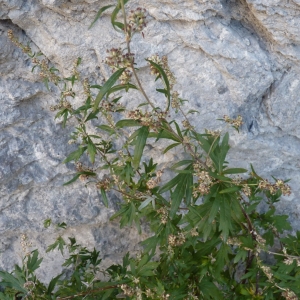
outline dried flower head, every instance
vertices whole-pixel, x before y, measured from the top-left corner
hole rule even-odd
[[[236,119],[232,119],[229,117],[230,116],[224,115],[223,119],[225,122],[230,124],[237,129],[243,124],[243,121],[241,116],[239,115]]]
[[[287,300],[298,300],[298,298],[296,294],[292,291],[288,289],[286,289],[281,295]]]
[[[144,9],[139,7],[135,10],[131,10],[131,11],[128,17],[128,21],[127,34],[131,35],[136,32],[140,32],[146,27],[146,23],[147,11]]]

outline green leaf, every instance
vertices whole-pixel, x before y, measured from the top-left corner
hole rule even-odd
[[[115,133],[115,130],[109,126],[107,125],[98,125],[100,126],[95,126],[98,128],[109,133],[111,135]]]
[[[190,205],[191,204],[193,188],[193,176],[192,172],[188,173],[190,174],[187,174],[187,178],[186,183],[187,187],[186,190],[185,201],[186,205]],[[193,170],[189,170],[191,171]]]
[[[108,207],[108,199],[106,193],[106,191],[102,188],[101,187],[101,192],[102,200],[105,206]]]
[[[215,139],[211,139],[213,140],[211,142],[208,138],[210,137],[205,138],[204,136],[197,134],[195,135],[194,133],[196,139],[200,142],[201,146],[202,149],[207,153],[214,163],[217,168],[218,164],[218,160],[219,162],[218,156],[215,155],[214,152],[215,147],[219,144],[218,143],[219,138]]]
[[[168,78],[165,72],[161,66],[150,60],[146,59],[159,73],[164,83],[166,89],[164,91],[163,89],[165,95],[167,99],[167,106],[166,111],[168,111],[170,106],[171,98],[170,90],[170,86]],[[162,90],[158,90],[161,92],[162,92]]]
[[[106,6],[105,6],[99,9],[99,11],[97,13],[95,18],[91,24],[88,29],[90,29],[96,22],[100,17],[103,12],[111,7],[115,6],[113,5],[108,5]]]
[[[192,190],[192,187],[188,186],[188,182],[190,182],[189,177],[193,175],[189,174],[178,174],[181,176],[181,180],[178,183],[174,191],[171,196],[172,201],[171,204],[170,216],[172,219],[175,215],[185,195],[188,193],[189,196],[189,194],[188,189]],[[191,166],[187,167],[190,168]],[[190,203],[190,198],[189,201]]]
[[[204,277],[199,284],[199,289],[200,289],[202,294],[206,296],[206,297],[202,299],[210,299],[219,300],[223,300],[224,298],[222,294],[219,290],[217,286],[212,282],[208,279]]]
[[[183,174],[179,174],[173,178],[164,185],[159,189],[159,193],[161,193],[161,194],[167,191],[168,191],[179,183],[182,179]]]
[[[229,232],[231,229],[231,212],[230,203],[227,198],[223,197],[222,196],[220,203],[220,211],[219,209],[220,215],[220,220],[219,229],[222,233],[222,235],[225,241],[226,241],[229,234]]]
[[[98,119],[97,114],[99,113],[99,109],[98,109],[95,111],[90,113],[84,121],[85,122],[86,122],[93,119]]]
[[[220,206],[220,200],[217,196],[217,198],[215,198],[212,202],[211,208],[209,213],[208,222],[209,223],[211,224],[215,218],[218,212],[219,212]]]
[[[247,257],[248,251],[241,249],[237,252],[237,253],[234,259],[234,263],[238,263],[240,261],[244,262]]]
[[[97,152],[97,150],[95,146],[91,140],[89,138],[89,142],[87,146],[88,151],[90,158],[91,163],[94,163],[95,161],[95,156]]]
[[[161,153],[165,154],[166,153],[173,148],[179,145],[181,145],[181,143],[174,143],[165,148],[163,152]]]
[[[154,132],[150,132],[149,137],[152,137],[157,139],[158,140],[162,138],[167,139],[173,140],[177,142],[181,143],[181,140],[175,135],[170,132],[165,130],[162,130],[158,133]]]
[[[135,146],[133,159],[132,164],[134,169],[136,169],[140,166],[139,165],[143,152],[147,139],[149,132],[149,128],[145,126],[144,126],[137,130],[139,131],[136,139],[136,143]]]
[[[190,164],[194,161],[190,160],[184,160],[180,161],[172,165],[170,169],[174,170],[175,169],[184,165]]]
[[[190,110],[186,113],[188,114],[197,113],[201,113],[199,111],[195,110]]]
[[[55,226],[57,226],[57,228],[61,228],[66,229],[67,225],[65,222],[61,222],[63,223],[59,223]]]
[[[59,236],[53,244],[49,245],[46,251],[46,253],[47,253],[54,250],[54,249],[58,248],[61,252],[62,255],[63,253],[63,249],[66,244],[65,243],[65,242],[61,236]]]
[[[156,89],[156,91],[162,93],[167,97],[167,90],[165,89]]]
[[[236,186],[232,186],[234,187],[227,188],[218,192],[221,194],[230,193],[232,193],[240,190],[240,187]]]
[[[242,168],[229,168],[225,170],[224,169],[223,174],[231,174],[246,173],[247,171],[247,170]]]
[[[113,11],[111,15],[111,22],[114,28],[114,30],[116,26],[122,30],[123,30],[124,26],[122,23],[118,22],[115,21],[120,10],[121,10],[122,6],[120,1],[118,0],[118,3]],[[124,5],[130,0],[123,0],[123,5]]]
[[[175,120],[174,122],[176,129],[178,135],[183,139],[183,135],[182,134],[179,126]]]
[[[32,254],[28,256],[27,261],[27,267],[28,271],[33,273],[34,271],[40,267],[40,263],[41,263],[43,259],[38,259],[38,250],[35,250],[30,253]]]
[[[90,88],[96,88],[100,90],[101,90],[102,86],[98,85],[91,85]]]
[[[75,161],[77,161],[82,155],[86,150],[87,148],[86,146],[82,147],[80,146],[79,148],[70,154],[69,153],[68,157],[62,162],[67,163],[74,160]]]
[[[117,122],[115,126],[116,126],[116,128],[133,127],[137,126],[141,126],[141,125],[138,121],[130,119],[123,119],[125,120],[121,120]]]
[[[43,223],[45,228],[51,227],[50,226],[52,222],[51,218],[49,218],[45,220],[44,221]]]
[[[77,173],[71,180],[63,184],[63,186],[69,185],[70,184],[74,182],[79,178],[81,174],[79,173]]]
[[[135,90],[139,89],[134,85],[130,83],[125,84],[117,85],[113,87],[107,92],[107,96],[108,96],[112,93],[117,92],[117,91],[125,89],[127,93],[129,89],[137,89]]]
[[[253,176],[260,180],[263,180],[263,178],[261,177],[256,173],[252,164],[250,164],[251,169],[252,173]]]
[[[0,277],[2,278],[1,285],[10,287],[18,291],[20,291],[26,293],[27,293],[27,290],[23,287],[25,282],[26,281],[22,278],[17,279],[12,275],[9,273],[4,271],[0,271]]]
[[[228,131],[224,136],[221,143],[220,147],[220,151],[218,157],[218,164],[217,168],[219,173],[222,173],[223,169],[224,162],[230,147],[229,146],[228,142],[229,140],[229,136]]]
[[[105,83],[101,88],[95,100],[94,107],[94,112],[97,110],[100,102],[102,100],[105,95],[112,87],[119,78],[124,71],[126,69],[124,68],[117,70]]]
[[[145,207],[151,202],[155,205],[155,198],[150,196],[149,196],[145,199],[147,200],[144,200],[138,208],[139,211],[140,209],[140,211]]]
[[[51,296],[52,293],[55,287],[57,282],[58,282],[58,280],[62,275],[63,274],[59,274],[59,275],[53,278],[52,279],[49,284],[48,287],[47,291],[47,295]]]

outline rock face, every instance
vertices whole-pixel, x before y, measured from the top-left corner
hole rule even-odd
[[[20,259],[20,247],[18,238],[25,232],[34,245],[40,249],[42,254],[58,234],[73,235],[86,246],[96,246],[111,262],[122,256],[127,249],[134,249],[136,244],[141,238],[133,229],[121,231],[116,223],[108,223],[108,219],[114,210],[114,206],[107,210],[103,205],[97,192],[78,183],[65,187],[61,186],[74,172],[74,167],[62,163],[67,154],[75,149],[67,144],[72,127],[63,129],[48,107],[57,103],[59,93],[49,93],[37,74],[31,72],[31,61],[7,39],[7,30],[11,28],[22,43],[30,42],[33,48],[42,52],[64,75],[68,76],[77,57],[82,57],[81,73],[98,84],[111,74],[104,62],[107,49],[119,46],[123,41],[122,34],[113,31],[106,13],[89,31],[88,29],[99,8],[115,1],[75,0],[0,0],[0,163],[0,209],[1,251],[0,268],[9,269]],[[300,0],[211,0],[197,1],[163,0],[143,1],[131,0],[128,8],[144,7],[149,12],[149,22],[144,32],[144,38],[136,36],[132,45],[144,84],[149,91],[155,86],[148,84],[144,59],[156,53],[168,56],[169,63],[177,78],[176,88],[182,98],[190,100],[185,109],[193,108],[200,111],[200,115],[191,117],[191,122],[200,128],[215,129],[220,128],[220,122],[215,120],[226,114],[233,117],[242,114],[244,121],[241,134],[232,134],[230,160],[232,165],[248,168],[251,161],[259,174],[268,177],[291,178],[292,195],[283,199],[279,206],[280,211],[289,215],[294,228],[300,229],[299,217],[300,171],[300,81],[299,77],[300,67]],[[54,255],[44,263],[43,277],[46,282],[59,271],[58,266],[53,264]],[[43,221],[50,217],[54,223],[65,222],[69,225],[67,231],[44,230]]]

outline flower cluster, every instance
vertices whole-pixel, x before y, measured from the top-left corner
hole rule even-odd
[[[275,182],[275,184],[271,184],[268,180],[264,179],[265,180],[260,180],[258,186],[260,189],[267,190],[273,195],[277,193],[278,190],[282,190],[281,191],[283,195],[288,195],[288,197],[291,193],[291,189],[289,185],[285,184],[283,180],[280,180],[280,179]]]
[[[177,110],[180,106],[180,102],[179,97],[178,99],[179,93],[176,91],[174,91],[171,96],[172,100],[171,103],[171,107]]]
[[[81,172],[92,173],[94,172],[94,170],[90,168],[85,166],[81,163],[80,162],[76,162],[75,167],[77,172]],[[80,174],[79,179],[82,181],[88,180],[89,176],[88,174]]]
[[[199,234],[197,230],[197,228],[192,228],[190,232],[191,236],[194,237],[199,236]]]
[[[31,247],[32,246],[30,242],[28,240],[27,236],[24,234],[22,234],[21,237],[21,242],[22,252],[27,256],[31,255],[30,254],[29,247]]]
[[[156,176],[157,177],[154,177],[147,181],[146,185],[148,189],[152,189],[158,185],[160,183],[162,174],[163,174],[163,171],[157,171]]]
[[[268,280],[268,281],[272,282],[273,281],[272,279],[273,275],[270,267],[263,265],[262,264],[261,268],[265,275],[267,276]]]
[[[287,257],[283,262],[285,263],[283,264],[289,265],[293,264],[294,261],[296,261],[297,267],[300,267],[300,259],[298,258],[291,257]]]
[[[209,130],[207,129],[205,130],[207,134],[212,135],[214,137],[219,137],[221,133],[219,130],[214,130],[216,131],[212,130]]]
[[[135,10],[131,10],[129,17],[128,15],[127,33],[128,36],[132,36],[135,32],[141,32],[146,26],[146,20],[147,14],[146,10],[139,7]]]
[[[109,112],[116,112],[122,110],[124,110],[124,106],[123,105],[119,103],[115,103],[107,101],[108,100],[104,100],[102,101],[101,102],[101,107],[102,107],[104,111]]]
[[[296,294],[292,291],[288,289],[286,289],[282,294],[283,298],[284,296],[286,300],[298,300],[298,298]]]
[[[195,176],[199,177],[198,178],[198,183],[193,189],[193,195],[195,198],[198,197],[199,194],[202,195],[208,194],[213,183],[213,179],[212,178],[207,171],[204,171],[199,163],[194,163],[193,168],[194,166],[194,170]]]
[[[186,120],[186,119],[182,121],[182,124],[184,128],[191,130],[193,129],[193,127],[188,120]]]
[[[167,56],[162,56],[162,58],[160,58],[158,54],[156,54],[151,56],[147,59],[153,62],[162,67],[162,68],[166,74],[169,82],[170,88],[171,90],[176,82],[176,80],[174,74],[171,72],[169,67],[168,62]],[[160,76],[160,74],[156,67],[152,65],[149,62],[151,74],[155,75],[156,76]]]
[[[113,48],[109,50],[107,50],[108,55],[105,60],[105,63],[111,67],[113,71],[115,71],[122,68],[126,68],[126,69],[121,75],[119,78],[122,84],[125,84],[129,82],[131,78],[132,74],[130,70],[129,69],[133,67],[134,61],[134,54],[132,53],[127,53],[123,54],[121,48]]]
[[[233,127],[238,128],[243,124],[242,117],[240,115],[235,119],[231,119],[229,116],[225,115],[224,114],[223,120],[227,123],[231,124]]]
[[[29,46],[25,46],[21,43],[18,40],[14,35],[12,30],[8,30],[7,34],[9,39],[10,39],[13,44],[19,48],[22,49],[23,52],[30,55],[32,54],[31,48]]]
[[[240,246],[242,244],[240,240],[236,237],[228,237],[227,242],[226,240],[226,244],[233,246]]]
[[[167,224],[168,220],[168,214],[169,214],[167,209],[166,207],[162,207],[158,209],[157,212],[159,215],[160,213],[161,224],[165,224],[163,225]]]
[[[246,184],[244,184],[242,188],[242,192],[247,196],[249,197],[251,194],[251,188]]]
[[[108,190],[110,188],[111,182],[112,182],[110,178],[106,176],[103,176],[102,180],[101,180],[96,183],[96,188],[99,189]]]
[[[40,68],[40,71],[39,76],[44,80],[48,80],[56,85],[57,85],[60,80],[61,80],[59,76],[54,73],[56,70],[52,68],[49,67],[48,63],[49,62],[45,59],[40,60],[35,57],[32,60],[33,63]]]
[[[90,97],[91,95],[90,89],[90,85],[88,80],[86,77],[83,81],[83,85],[84,93],[87,97]]]
[[[166,117],[167,113],[165,112],[160,111],[148,112],[143,113],[140,109],[137,109],[133,111],[129,111],[127,115],[128,118],[140,121],[141,125],[146,126],[148,126],[155,131],[157,131],[160,126],[162,120]]]
[[[171,247],[180,246],[184,243],[186,239],[183,233],[182,234],[181,232],[176,235],[171,234],[171,235],[168,236],[168,243]]]
[[[124,295],[129,296],[129,297],[134,295],[134,289],[129,286],[126,284],[122,284],[120,287],[122,290],[124,294]]]
[[[233,177],[232,178],[232,183],[236,185],[240,185],[243,179],[240,175],[238,175]]]
[[[70,102],[66,100],[63,100],[62,102],[61,100],[59,104],[50,106],[50,110],[53,111],[54,111],[64,108],[68,109],[72,109],[72,106]]]

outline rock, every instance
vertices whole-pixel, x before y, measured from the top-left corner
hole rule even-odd
[[[130,238],[124,238],[125,231],[118,229],[117,223],[107,223],[119,200],[114,196],[110,209],[106,209],[94,188],[86,188],[79,182],[63,188],[62,183],[72,178],[74,166],[62,163],[66,156],[76,148],[67,144],[72,130],[71,126],[64,129],[49,110],[50,105],[55,105],[60,97],[58,91],[51,87],[53,93],[49,93],[35,72],[31,72],[32,62],[8,40],[6,32],[11,28],[22,43],[30,42],[33,50],[43,52],[50,62],[60,70],[63,76],[69,76],[77,56],[82,58],[81,74],[97,85],[112,74],[103,61],[106,56],[106,50],[124,44],[122,34],[114,31],[106,13],[92,28],[88,29],[99,8],[111,3],[107,1],[81,0],[44,0],[38,1],[0,0],[0,106],[0,221],[2,238],[0,268],[11,269],[14,263],[20,260],[20,247],[18,239],[24,232],[43,255],[46,248],[59,234],[76,236],[83,244],[91,247],[95,245],[107,258],[107,263],[117,260],[128,250],[137,250],[137,242],[143,238],[130,228]],[[283,199],[278,205],[280,211],[288,214],[295,229],[300,229],[298,197],[300,192],[299,182],[300,122],[298,115],[300,82],[297,78],[300,66],[299,1],[239,0],[185,1],[164,0],[140,1],[129,1],[129,9],[139,6],[146,8],[149,14],[149,22],[144,32],[144,38],[136,35],[132,45],[143,86],[158,103],[164,100],[155,94],[155,85],[146,68],[147,62],[143,59],[156,53],[168,56],[169,64],[177,79],[176,89],[182,98],[190,100],[183,109],[197,109],[201,113],[190,116],[191,122],[201,129],[218,129],[223,126],[217,119],[225,114],[235,117],[239,114],[243,115],[244,123],[240,134],[232,133],[231,142],[230,162],[233,166],[248,167],[251,162],[259,174],[269,178],[273,175],[284,179],[291,178],[292,195]],[[40,272],[46,282],[58,272],[50,256]],[[68,230],[58,232],[53,229],[43,229],[43,221],[50,217],[54,223],[67,222]],[[123,101],[130,107],[135,107],[137,102],[127,95]],[[76,98],[73,105],[78,106],[83,100]],[[173,159],[170,155],[161,159]]]

